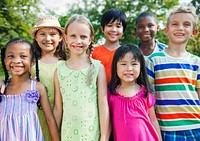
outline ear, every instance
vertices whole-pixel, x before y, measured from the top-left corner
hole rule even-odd
[[[34,60],[32,61],[31,62],[31,67],[35,64],[35,60]]]
[[[102,26],[100,27],[102,32],[104,32],[104,30]]]
[[[191,34],[192,37],[198,34],[198,30],[196,29],[192,31],[192,36]]]
[[[89,39],[90,43],[91,45],[91,43],[94,39],[94,37],[90,37],[90,41]]]
[[[161,30],[160,29],[160,25],[157,25],[157,31]]]
[[[168,35],[168,28],[164,28],[164,34],[167,35]]]

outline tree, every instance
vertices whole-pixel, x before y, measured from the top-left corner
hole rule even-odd
[[[31,40],[31,38],[29,35],[29,30],[35,20],[35,19],[37,15],[35,14],[39,11],[39,7],[38,9],[37,4],[39,0],[1,0],[0,3],[0,47],[1,48],[11,39],[13,38],[20,37],[26,38],[27,40]]]
[[[121,38],[121,43],[130,43],[137,44],[139,39],[137,37],[134,31],[135,25],[135,20],[138,15],[142,12],[144,11],[148,11],[152,12],[157,15],[159,21],[161,25],[165,26],[166,16],[166,14],[169,10],[170,9],[179,4],[179,0],[142,0],[144,1],[136,0],[103,0],[105,1],[99,0],[79,0],[69,8],[68,6],[68,11],[65,16],[62,16],[59,18],[62,26],[65,26],[66,22],[67,19],[73,14],[82,14],[89,18],[92,23],[94,27],[95,33],[95,43],[98,44],[104,39],[104,37],[100,29],[100,23],[102,15],[105,11],[111,8],[118,8],[125,12],[127,16],[127,21],[128,25],[124,35],[122,39]],[[198,37],[194,38],[193,40],[189,42],[188,46],[188,50],[191,52],[200,56],[199,49],[200,45],[199,41],[200,39],[198,34]],[[168,43],[168,38],[164,35],[163,30],[162,28],[157,34],[157,39],[162,42],[166,44]],[[194,0],[192,1],[193,5],[197,8],[197,14],[199,13],[200,9],[199,3],[198,0]]]

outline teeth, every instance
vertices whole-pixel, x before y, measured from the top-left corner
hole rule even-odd
[[[175,36],[184,36],[184,34],[178,33],[180,34],[175,34]]]

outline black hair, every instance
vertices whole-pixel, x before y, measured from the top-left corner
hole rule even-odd
[[[157,24],[158,24],[158,21],[156,15],[151,12],[147,11],[146,11],[144,12],[143,12],[137,16],[135,23],[135,24],[137,27],[138,23],[141,18],[148,17],[148,16],[154,18]]]
[[[60,60],[66,60],[66,42],[63,36],[63,39],[59,42],[58,47],[57,47],[55,52],[54,55],[56,57]],[[35,48],[38,55],[39,60],[42,56],[42,51],[39,45],[38,44],[38,43],[34,37],[33,45]],[[60,30],[59,30],[58,31],[61,37],[63,34]],[[35,36],[37,33],[36,31]]]
[[[103,14],[101,21],[101,26],[103,29],[104,31],[104,27],[111,22],[112,23],[116,21],[117,20],[122,23],[123,28],[123,32],[125,32],[127,25],[126,20],[126,16],[124,12],[117,8],[113,8],[108,10]]]
[[[117,49],[114,55],[112,63],[112,75],[111,80],[108,87],[111,93],[112,94],[116,94],[116,90],[115,89],[120,85],[121,81],[117,74],[117,62],[121,59],[127,54],[125,53],[131,52],[133,54],[133,58],[138,61],[139,61],[140,65],[140,73],[136,81],[137,83],[137,84],[141,85],[142,84],[146,88],[146,92],[145,96],[147,97],[148,95],[151,91],[150,86],[147,75],[146,70],[145,64],[145,60],[143,55],[141,51],[137,46],[130,44],[125,44],[123,45]]]
[[[38,62],[38,58],[35,50],[32,44],[26,40],[22,38],[15,38],[11,40],[6,44],[6,46],[1,49],[1,61],[5,77],[5,83],[6,85],[9,81],[9,74],[7,68],[6,70],[6,66],[4,62],[5,57],[6,49],[10,46],[17,43],[24,43],[29,45],[30,47],[31,61],[35,61],[36,73],[36,78],[38,82],[39,80],[39,73]]]

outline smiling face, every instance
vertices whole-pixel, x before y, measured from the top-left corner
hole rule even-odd
[[[84,54],[86,54],[86,51],[89,46],[91,43],[93,39],[91,36],[91,31],[89,27],[86,23],[82,23],[75,21],[71,23],[70,23],[68,27],[67,26],[67,30],[66,41],[71,54],[71,55],[75,54],[73,55],[79,55],[77,56]]]
[[[33,62],[31,60],[30,45],[29,45],[26,43],[14,43],[6,48],[5,57],[4,62],[8,71],[13,75],[19,75],[28,74],[29,76],[29,70],[30,72],[31,65]]]
[[[118,42],[121,37],[122,37],[123,33],[123,27],[122,22],[121,22],[117,20],[113,21],[115,22],[111,22],[107,24],[106,24],[104,28],[102,28],[102,32],[103,32],[105,36],[107,41],[111,43],[113,43]]]
[[[57,29],[53,28],[50,28],[46,27],[48,28],[43,28],[37,31],[35,38],[35,39],[40,47],[42,51],[42,54],[53,53],[55,52],[57,47],[58,47],[59,43],[62,39],[62,37]]]
[[[145,16],[147,17],[141,17],[138,21],[136,29],[136,33],[137,35],[140,39],[141,40],[145,42],[146,41],[150,41],[154,39],[158,30],[159,30],[159,26],[157,25],[156,20],[155,18],[150,16]]]
[[[117,62],[117,74],[121,81],[121,84],[128,83],[135,83],[137,79],[140,74],[140,63],[139,61],[134,59],[133,54],[131,52],[127,52],[129,53],[126,53],[124,57]]]
[[[187,43],[190,37],[197,34],[198,31],[196,30],[194,30],[194,17],[189,13],[176,13],[171,16],[168,21],[167,28],[165,28],[165,34],[169,36],[169,41],[172,43],[179,44],[183,43]]]

